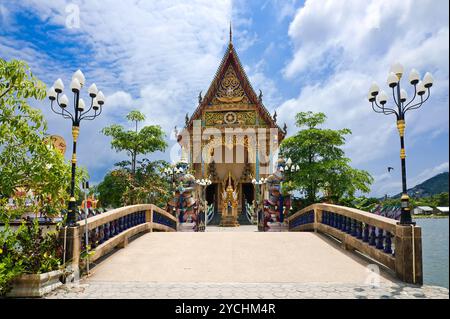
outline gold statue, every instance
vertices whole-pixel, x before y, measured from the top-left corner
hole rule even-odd
[[[222,211],[221,226],[225,226],[232,227],[239,226],[239,223],[237,222],[238,204],[238,191],[236,190],[237,186],[231,176],[231,172],[229,172],[227,182],[224,181],[222,184],[224,189],[222,195]]]

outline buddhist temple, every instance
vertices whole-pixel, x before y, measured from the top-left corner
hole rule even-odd
[[[198,98],[198,103],[190,117],[187,113],[183,133],[178,134],[178,141],[182,149],[183,157],[188,161],[193,174],[196,179],[208,178],[212,183],[206,187],[205,196],[209,205],[214,204],[215,215],[225,215],[224,210],[230,209],[229,214],[237,215],[234,221],[226,221],[222,217],[222,223],[229,223],[225,226],[233,226],[236,221],[244,221],[241,215],[247,203],[252,203],[255,199],[255,187],[252,181],[269,176],[273,171],[273,154],[286,134],[286,124],[283,129],[278,126],[276,120],[276,113],[272,116],[263,104],[263,94],[260,89],[257,95],[251,84],[240,61],[232,40],[232,33],[230,27],[230,37],[225,54],[209,87],[203,97],[200,91]]]

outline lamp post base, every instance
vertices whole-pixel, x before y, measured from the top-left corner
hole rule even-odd
[[[71,200],[72,201],[69,201],[68,213],[67,214],[66,225],[70,227],[73,227],[77,226],[77,222],[76,213],[77,213],[76,202]]]
[[[412,221],[411,213],[409,209],[406,209],[402,208],[400,218],[399,225],[414,225],[417,223]]]

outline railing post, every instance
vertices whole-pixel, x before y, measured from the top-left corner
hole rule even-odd
[[[315,204],[314,209],[314,222],[313,226],[314,228],[314,232],[317,233],[318,225],[318,224],[322,222],[323,213]]]
[[[153,232],[153,213],[154,209],[153,204],[148,212],[149,213],[149,217],[148,222],[150,222],[150,232]]]
[[[422,261],[422,244],[421,227],[416,227],[412,225],[397,225],[395,235],[395,270],[398,277],[403,281],[408,283],[419,284],[419,285],[423,284]]]
[[[74,227],[67,227],[67,229],[61,229],[60,236],[64,242],[64,236],[66,237],[66,241],[65,246],[66,247],[65,256],[66,267],[68,270],[73,272],[71,277],[75,280],[79,280],[79,270],[81,247],[81,238],[80,229],[79,225]]]

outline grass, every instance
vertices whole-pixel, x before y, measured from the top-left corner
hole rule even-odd
[[[435,214],[420,214],[416,215],[412,215],[413,218],[421,219],[430,218],[442,219],[443,218],[449,218],[449,215]]]

